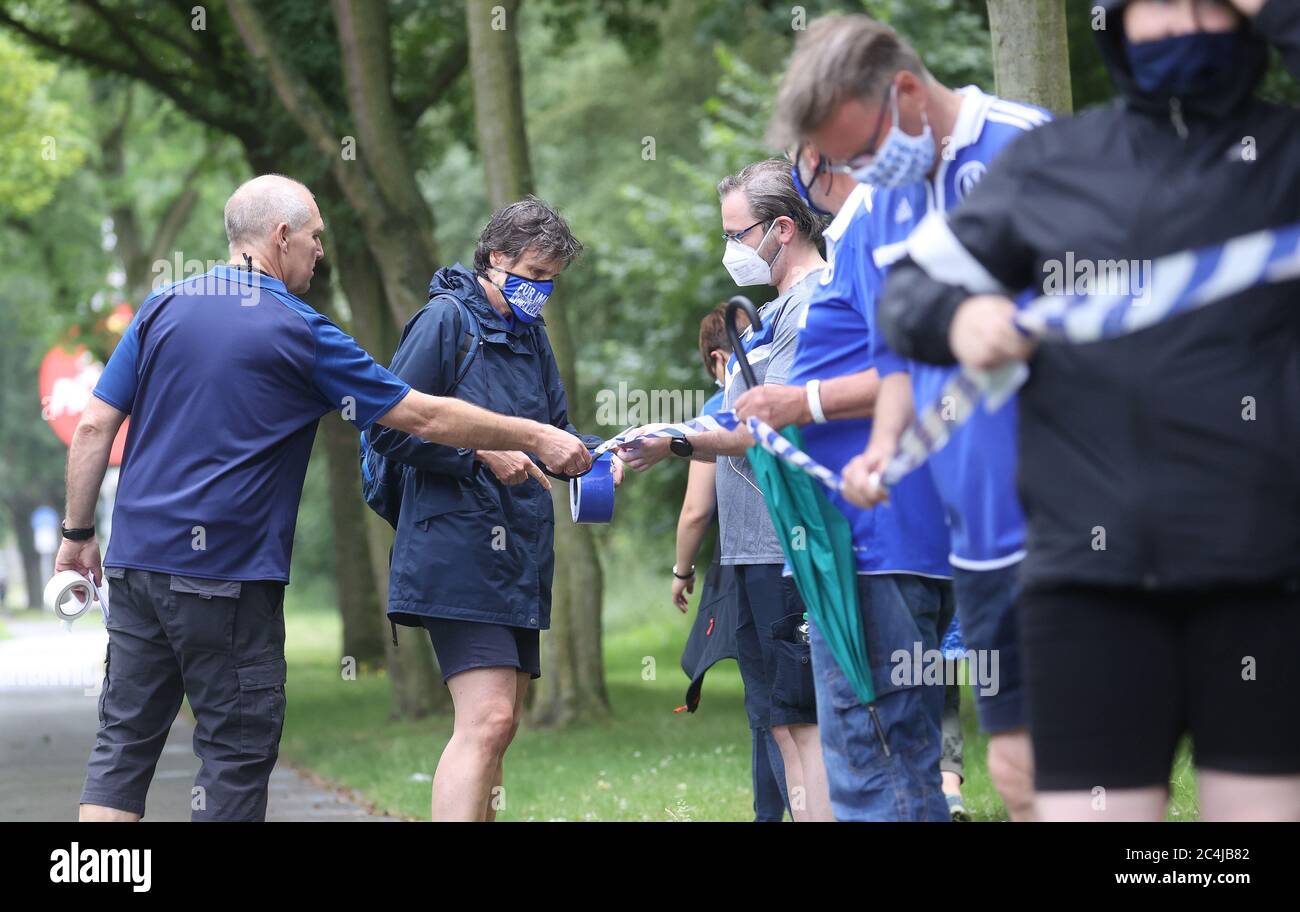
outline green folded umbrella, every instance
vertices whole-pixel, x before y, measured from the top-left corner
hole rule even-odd
[[[871,704],[875,699],[865,633],[857,600],[856,569],[851,528],[843,514],[828,500],[819,483],[806,473],[782,461],[763,448],[755,445],[747,453],[789,566],[808,612],[861,702]],[[802,435],[792,426],[780,434],[802,450]]]

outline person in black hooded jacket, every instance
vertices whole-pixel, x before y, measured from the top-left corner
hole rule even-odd
[[[1290,653],[1300,635],[1300,307],[1295,284],[1263,285],[1133,334],[1087,344],[1035,343],[1013,327],[1016,292],[1044,293],[1062,264],[1145,263],[1153,258],[1300,221],[1300,112],[1254,97],[1273,43],[1293,75],[1300,75],[1300,3],[1283,0],[1108,0],[1094,16],[1099,46],[1123,98],[1112,106],[1041,127],[1013,143],[959,208],[910,242],[907,259],[894,267],[879,305],[879,324],[893,349],[917,360],[985,369],[1027,359],[1031,375],[1019,395],[1019,490],[1029,527],[1020,612],[1040,819],[1162,819],[1170,766],[1181,735],[1192,735],[1204,819],[1300,819],[1300,728],[1289,723],[1300,670]],[[873,468],[860,460],[845,476],[849,484],[864,485]]]

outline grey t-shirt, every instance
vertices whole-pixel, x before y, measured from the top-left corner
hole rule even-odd
[[[723,565],[784,563],[784,554],[747,457],[718,456],[717,460],[716,487],[721,543],[721,561]],[[817,269],[782,295],[765,305],[759,312],[764,329],[758,344],[747,351],[758,383],[784,384],[794,363],[799,328],[821,273]],[[724,408],[731,409],[748,387],[736,363],[731,363],[726,380]],[[747,331],[742,340],[748,344],[752,336]]]

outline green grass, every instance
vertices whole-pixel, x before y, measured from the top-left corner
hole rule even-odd
[[[505,806],[498,811],[499,820],[743,821],[752,819],[750,744],[739,674],[734,662],[720,663],[707,676],[700,710],[694,715],[672,712],[682,702],[686,681],[677,664],[689,622],[670,608],[658,604],[639,613],[613,611],[605,640],[605,663],[612,713],[608,720],[554,732],[522,727],[505,760]],[[305,609],[291,598],[288,616],[289,705],[280,756],[354,791],[376,808],[407,818],[429,819],[430,778],[451,729],[450,715],[409,722],[389,721],[389,685],[383,673],[363,672],[354,680],[343,680],[339,665],[340,620],[332,611]],[[1006,820],[1005,810],[990,782],[984,760],[986,740],[977,730],[972,695],[963,698],[966,775],[963,795],[975,821]],[[1196,819],[1196,802],[1189,754],[1184,746],[1172,777],[1171,820]],[[654,680],[643,680],[644,658],[655,659]]]

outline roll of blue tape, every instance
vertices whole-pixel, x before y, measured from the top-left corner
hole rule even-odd
[[[613,463],[613,452],[606,452],[593,461],[591,470],[570,482],[569,486],[572,519],[574,523],[597,524],[606,524],[612,521],[615,503],[615,487],[612,473]]]

